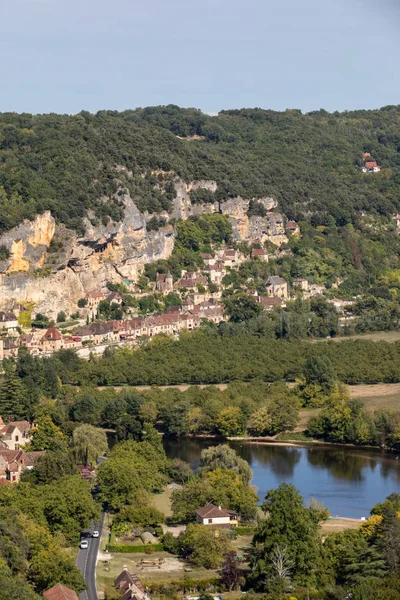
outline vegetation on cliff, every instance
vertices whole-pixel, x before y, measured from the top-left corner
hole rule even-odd
[[[216,201],[239,195],[246,198],[273,196],[284,213],[299,220],[310,216],[314,224],[324,225],[329,213],[340,227],[356,220],[355,210],[386,216],[399,210],[400,155],[398,151],[400,138],[399,107],[391,106],[371,111],[358,111],[330,114],[323,110],[303,115],[299,110],[288,110],[282,113],[258,109],[223,111],[217,116],[211,117],[197,110],[168,106],[132,110],[123,112],[101,111],[95,115],[84,111],[77,115],[39,115],[4,113],[0,115],[0,202],[4,209],[0,211],[0,229],[9,229],[21,221],[47,209],[68,226],[79,228],[87,209],[93,209],[97,219],[121,219],[122,205],[117,193],[118,188],[127,188],[142,211],[168,210],[175,194],[170,175],[156,175],[159,171],[175,173],[186,182],[202,179],[217,180]],[[372,176],[361,174],[362,154],[369,151],[382,167],[381,173]],[[211,202],[214,198],[210,193],[194,192],[193,201]],[[198,134],[202,139],[188,141],[180,138]]]

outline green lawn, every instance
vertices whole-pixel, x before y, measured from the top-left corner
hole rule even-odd
[[[165,514],[166,517],[172,517],[171,500],[171,495],[173,490],[166,488],[162,493],[158,494],[153,494],[152,498],[154,506],[160,511]]]

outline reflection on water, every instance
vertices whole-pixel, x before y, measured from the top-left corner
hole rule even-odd
[[[294,484],[308,502],[312,496],[323,502],[329,509],[331,513],[349,517],[367,516],[371,507],[394,491],[400,492],[400,461],[393,455],[378,451],[324,446],[296,447],[240,442],[231,443],[240,456],[249,462],[253,470],[253,485],[257,488],[261,502],[269,489],[276,487],[283,481]],[[202,449],[220,443],[213,439],[164,439],[164,446],[169,458],[180,458],[190,463],[195,470],[198,468]]]

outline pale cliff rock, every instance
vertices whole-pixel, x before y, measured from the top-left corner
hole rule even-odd
[[[106,288],[107,282],[136,281],[147,263],[169,258],[174,248],[175,231],[173,225],[167,225],[156,231],[148,231],[146,225],[152,215],[141,214],[129,194],[120,196],[125,206],[123,221],[94,225],[94,215],[89,213],[85,221],[85,233],[82,237],[60,225],[56,225],[54,219],[48,210],[33,221],[27,221],[0,237],[0,244],[5,245],[10,252],[10,259],[0,262],[0,310],[11,309],[15,302],[34,302],[34,312],[43,312],[54,318],[61,309],[69,313],[77,311],[77,301],[89,290]],[[218,185],[213,181],[198,181],[187,184],[179,180],[174,180],[177,194],[170,214],[163,213],[166,219],[186,219],[193,215],[217,212],[230,215],[235,239],[249,241],[258,238],[264,241],[268,239],[279,245],[287,241],[285,234],[282,214],[271,212],[264,218],[247,216],[249,201],[238,198],[203,205],[190,203],[190,192],[196,189],[203,188],[215,193]],[[259,199],[269,211],[276,206],[276,202],[271,198]],[[55,242],[49,250],[52,239]]]
[[[239,241],[245,241],[249,242],[255,239],[259,239],[263,243],[268,240],[279,246],[285,243],[287,243],[288,239],[285,234],[283,217],[280,213],[272,212],[268,212],[265,217],[260,217],[256,216],[248,217],[247,213],[250,201],[239,197],[225,201],[220,204],[220,210],[222,214],[227,214],[230,218],[232,223],[234,240]],[[268,211],[277,206],[276,200],[269,198],[263,198],[258,200]]]

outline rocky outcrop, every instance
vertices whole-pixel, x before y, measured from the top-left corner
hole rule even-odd
[[[171,224],[154,231],[148,231],[147,224],[152,215],[142,215],[129,195],[118,196],[125,204],[123,221],[116,223],[98,224],[90,212],[85,221],[85,234],[81,237],[61,225],[57,225],[49,211],[39,215],[32,222],[26,221],[0,238],[0,245],[6,246],[10,253],[9,259],[0,263],[0,309],[11,309],[15,302],[34,302],[34,312],[44,312],[54,318],[61,309],[69,313],[77,310],[77,301],[89,290],[106,288],[107,282],[136,282],[145,264],[170,257],[174,246],[175,230]],[[199,181],[188,184],[176,179],[175,184],[177,194],[170,214],[159,215],[171,219],[186,219],[193,215],[217,212],[229,215],[236,240],[268,239],[279,245],[286,241],[282,215],[270,211],[266,217],[247,217],[249,201],[238,198],[203,205],[190,203],[190,191],[203,188],[215,193],[218,184],[212,181]],[[270,198],[259,199],[269,212],[277,203]]]
[[[234,239],[237,241],[251,241],[258,238],[263,243],[268,240],[279,246],[288,241],[285,233],[283,217],[280,213],[274,212],[268,212],[265,217],[254,216],[250,217],[247,216],[250,201],[238,197],[221,203],[220,208],[221,213],[229,215],[232,223]],[[262,198],[257,201],[263,204],[266,210],[269,211],[277,206],[276,200],[269,198]]]
[[[25,271],[26,272],[33,268],[38,268],[42,267],[45,259],[47,250],[53,238],[55,231],[55,221],[50,212],[48,210],[42,214],[37,216],[35,220],[31,222],[26,220],[19,226],[8,232],[1,237],[1,244],[7,248],[11,256],[8,261],[0,264],[0,270],[9,273]]]

